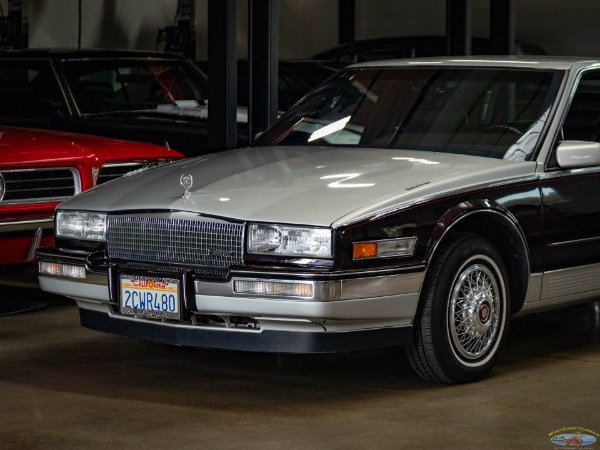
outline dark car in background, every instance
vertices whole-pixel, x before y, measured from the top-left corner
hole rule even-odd
[[[207,81],[205,76],[191,61],[175,55],[142,51],[76,50],[51,50],[0,51],[0,124],[26,126],[84,133],[152,143],[175,149],[187,156],[196,156],[207,152]],[[240,143],[244,143],[244,137],[240,134]]]
[[[337,69],[333,67],[325,61],[305,60],[280,60],[278,67],[278,109],[285,112],[312,89],[336,73]],[[238,105],[246,108],[249,104],[249,69],[248,60],[238,60],[237,83],[237,87]],[[195,62],[204,73],[208,73],[208,61],[204,60],[199,60]]]
[[[388,37],[360,40],[343,44],[316,54],[311,59],[334,62],[341,66],[355,63],[389,59],[423,57],[442,56],[447,54],[446,38],[442,36],[404,36],[400,37]],[[516,41],[516,54],[521,55],[546,55],[547,51],[535,44]],[[472,55],[478,55],[490,54],[490,40],[483,38],[472,38]]]

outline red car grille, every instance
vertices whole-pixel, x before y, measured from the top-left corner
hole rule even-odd
[[[51,169],[36,169],[18,170],[0,171],[0,176],[4,181],[4,192],[0,199],[0,203],[25,203],[45,201],[62,201],[80,192],[80,183],[77,171],[69,168],[55,168]]]

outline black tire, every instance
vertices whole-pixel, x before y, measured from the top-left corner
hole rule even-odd
[[[510,318],[510,295],[506,285],[507,272],[499,253],[491,242],[477,235],[465,233],[459,233],[445,240],[433,260],[426,277],[414,326],[413,340],[406,347],[407,356],[415,372],[426,380],[445,383],[463,383],[475,381],[485,376],[493,367],[505,342]]]

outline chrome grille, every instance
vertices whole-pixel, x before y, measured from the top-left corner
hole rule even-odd
[[[148,272],[157,272],[174,273],[181,274],[190,268],[187,266],[180,266],[170,265],[170,266],[153,263],[143,262],[134,262],[128,261],[124,263],[120,263],[120,267],[124,269],[140,270]],[[229,274],[229,269],[224,267],[207,267],[194,267],[194,274],[202,276],[203,279],[226,280]]]
[[[115,163],[107,164],[103,165],[100,171],[97,184],[101,184],[112,180],[120,177],[130,172],[150,166],[150,163]]]
[[[61,201],[69,198],[81,191],[78,174],[74,169],[66,168],[53,168],[51,169],[33,169],[0,171],[0,174],[4,180],[5,190],[4,194],[1,198],[1,203],[24,203],[46,201]]]
[[[109,258],[133,261],[217,267],[228,267],[242,262],[242,245],[243,225],[225,222],[134,216],[109,216],[107,227],[107,250]]]

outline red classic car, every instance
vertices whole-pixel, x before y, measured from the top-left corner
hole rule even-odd
[[[184,158],[179,152],[156,145],[71,133],[23,128],[0,127],[0,271],[13,270],[34,261],[36,248],[53,242],[53,219],[55,207],[62,201],[78,193],[132,171]]]

